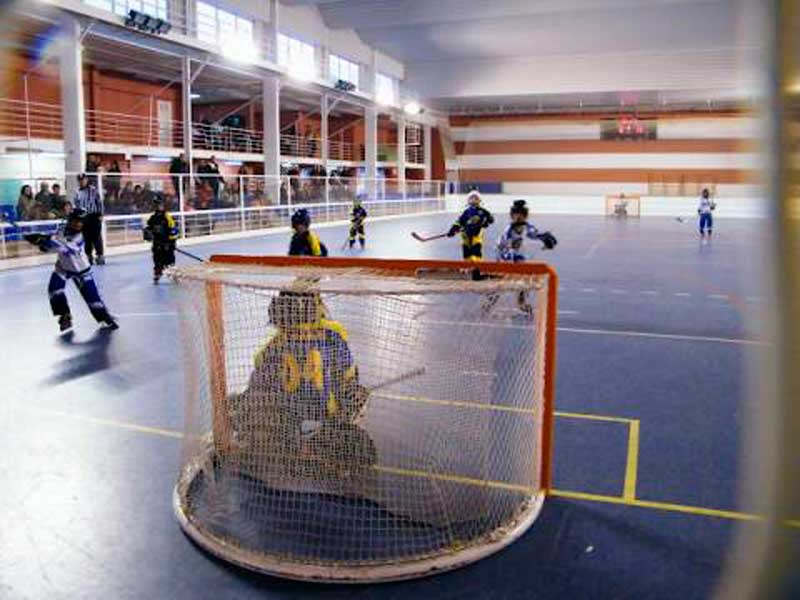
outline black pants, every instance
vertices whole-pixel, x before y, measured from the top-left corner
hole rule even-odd
[[[482,244],[479,242],[470,244],[464,243],[462,246],[462,255],[465,260],[478,261],[482,260]]]
[[[352,223],[350,228],[349,235],[349,239],[352,245],[355,241],[357,235],[360,241],[363,245],[365,238],[365,229],[363,223],[356,224]]]
[[[152,245],[152,252],[154,268],[154,275],[159,276],[160,277],[164,269],[175,264],[175,242],[161,243],[157,242]]]
[[[85,244],[85,251],[91,263],[93,260],[93,252],[96,252],[98,257],[103,256],[104,252],[104,246],[102,236],[102,223],[100,215],[96,213],[91,213],[86,216],[84,220],[83,233]]]

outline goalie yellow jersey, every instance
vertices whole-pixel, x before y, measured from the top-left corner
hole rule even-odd
[[[275,403],[305,419],[320,419],[337,414],[341,407],[346,390],[356,377],[356,372],[347,340],[347,332],[341,324],[323,319],[319,323],[300,325],[279,330],[255,356],[255,367],[248,386],[248,395],[265,396],[268,403]]]

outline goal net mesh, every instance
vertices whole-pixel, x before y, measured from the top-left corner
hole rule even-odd
[[[272,259],[276,264],[209,263],[172,270],[177,283],[186,372],[186,423],[181,468],[175,492],[175,510],[185,531],[206,550],[242,566],[287,577],[336,581],[373,581],[411,577],[471,562],[510,543],[528,527],[538,512],[548,484],[547,445],[553,405],[546,402],[548,345],[554,343],[548,308],[555,274],[542,264],[512,273],[486,273],[478,280],[469,271],[392,261],[389,269],[374,266],[378,261],[339,260],[346,266],[301,266],[285,259]]]

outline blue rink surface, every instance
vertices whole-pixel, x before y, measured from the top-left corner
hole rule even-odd
[[[352,587],[297,583],[249,573],[207,556],[184,537],[173,515],[171,500],[179,463],[184,400],[174,287],[167,281],[153,287],[149,253],[114,256],[94,273],[104,298],[122,326],[116,333],[97,329],[73,287],[68,292],[76,322],[74,336],[60,339],[48,306],[46,288],[51,266],[0,272],[0,361],[3,389],[0,417],[5,426],[0,439],[0,598],[347,598],[705,598],[713,594],[738,527],[758,527],[735,517],[755,509],[739,498],[743,474],[742,438],[758,408],[748,391],[749,376],[765,348],[763,314],[770,308],[760,282],[762,221],[718,219],[714,240],[703,245],[692,225],[665,218],[613,219],[545,215],[535,223],[554,232],[560,241],[555,251],[538,254],[556,267],[560,277],[554,492],[539,518],[519,541],[492,557],[460,570],[415,581]],[[416,243],[409,232],[440,233],[454,216],[441,214],[368,223],[368,248],[360,257],[460,258],[457,240]],[[266,234],[257,238],[186,246],[193,253],[285,254],[288,235]],[[344,226],[317,230],[334,255],[341,254]]]

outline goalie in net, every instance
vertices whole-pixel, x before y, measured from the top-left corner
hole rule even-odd
[[[262,481],[285,477],[312,477],[332,480],[345,480],[363,475],[376,461],[375,447],[368,434],[356,424],[365,408],[370,393],[359,381],[358,370],[346,340],[347,332],[341,324],[325,318],[325,310],[318,293],[306,291],[282,291],[269,304],[269,320],[277,329],[254,358],[254,367],[245,391],[231,399],[232,433],[237,441],[233,458],[244,472]],[[266,454],[276,460],[263,462],[264,453],[253,453],[252,448],[266,449]]]

